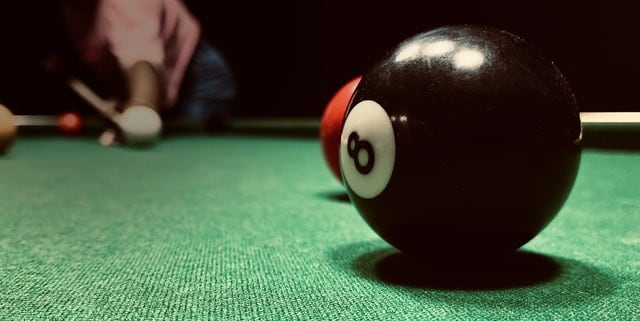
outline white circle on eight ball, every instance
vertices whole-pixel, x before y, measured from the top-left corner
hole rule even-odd
[[[345,182],[355,194],[362,198],[370,199],[375,197],[384,191],[391,177],[394,168],[396,147],[394,133],[390,118],[382,106],[373,100],[364,100],[355,105],[348,114],[341,133],[340,152],[340,164]]]

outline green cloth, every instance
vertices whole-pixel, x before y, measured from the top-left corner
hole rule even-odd
[[[636,320],[640,317],[640,151],[585,149],[577,182],[564,208],[548,227],[511,259],[498,262],[475,262],[445,271],[414,263],[388,246],[364,223],[325,164],[318,140],[312,137],[264,137],[245,135],[171,137],[149,150],[100,147],[92,138],[20,137],[8,154],[0,158],[0,320]]]

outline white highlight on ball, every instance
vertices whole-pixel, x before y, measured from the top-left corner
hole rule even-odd
[[[420,51],[420,44],[414,44],[410,45],[400,49],[397,54],[395,58],[395,62],[400,62],[405,61],[412,60],[417,58]]]
[[[428,59],[446,55],[452,52],[457,48],[454,42],[449,40],[439,40],[441,41],[429,42],[418,42],[407,45],[399,49],[394,59],[395,62],[401,62],[424,58]]]
[[[421,51],[423,55],[430,58],[440,56],[447,54],[451,52],[455,49],[455,43],[449,40],[442,40],[440,41],[425,43]]]
[[[485,60],[485,56],[481,51],[474,49],[463,49],[456,53],[453,57],[453,63],[457,69],[471,70],[475,70],[481,67]]]

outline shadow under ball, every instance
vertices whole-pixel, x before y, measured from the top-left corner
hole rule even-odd
[[[364,219],[377,234],[399,250],[414,254],[453,257],[459,256],[500,254],[516,250],[541,232],[560,211],[574,185],[581,157],[581,126],[578,105],[569,85],[555,64],[525,40],[508,32],[484,26],[462,25],[444,27],[418,34],[404,41],[364,74],[348,107],[341,137],[340,163],[348,195]]]

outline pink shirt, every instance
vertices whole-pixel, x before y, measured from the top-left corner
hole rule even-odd
[[[123,87],[122,81],[115,81],[113,76],[108,74],[127,69],[138,61],[144,60],[154,65],[163,77],[165,90],[165,107],[174,105],[178,98],[179,90],[184,74],[199,40],[201,32],[200,24],[180,0],[97,0],[94,9],[66,4],[63,8],[70,34],[81,59],[108,84],[115,87]]]

